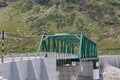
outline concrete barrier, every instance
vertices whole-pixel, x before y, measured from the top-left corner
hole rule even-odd
[[[120,68],[120,55],[106,55],[102,56],[99,56],[99,61],[101,66],[105,65],[103,64],[108,64],[112,66]]]
[[[37,59],[25,60],[20,61],[16,61],[5,63],[0,64],[0,76],[1,76],[9,80],[58,80],[58,72],[56,70],[56,57],[54,56],[50,56],[46,58],[45,57]]]

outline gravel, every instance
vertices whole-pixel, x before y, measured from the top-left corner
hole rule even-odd
[[[120,69],[109,65],[104,65],[103,68],[103,70],[102,74],[103,80],[120,80]]]

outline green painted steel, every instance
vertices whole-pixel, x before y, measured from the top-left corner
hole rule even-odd
[[[70,59],[61,59],[57,60],[57,66],[62,66],[66,64],[72,64],[72,60]]]
[[[43,52],[53,52],[67,54],[76,54],[78,55],[78,59],[79,61],[92,60],[97,58],[97,52],[96,43],[95,43],[88,38],[83,35],[82,33],[80,34],[76,34],[62,33],[59,33],[55,34],[46,34],[42,35],[39,45],[38,49],[38,53]],[[65,60],[64,62],[58,60],[58,62],[63,63],[61,64],[68,63],[69,63],[69,60]]]

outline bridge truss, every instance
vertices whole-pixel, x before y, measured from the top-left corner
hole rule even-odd
[[[96,45],[93,41],[86,37],[81,33],[82,34],[76,34],[62,33],[59,33],[55,34],[43,34],[40,41],[38,49],[38,53],[43,52],[55,52],[59,54],[59,53],[62,54],[60,53],[67,54],[72,54],[70,55],[75,54],[79,56],[75,59],[59,59],[58,63],[59,62],[58,66],[59,65],[63,65],[64,64],[71,63],[71,61],[84,61],[93,60],[97,59],[97,50]]]

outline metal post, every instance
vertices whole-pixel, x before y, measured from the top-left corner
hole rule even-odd
[[[99,65],[98,58],[97,60],[93,60],[93,80],[99,80]]]
[[[14,61],[14,57],[15,57],[14,53],[12,53],[12,63]]]
[[[27,52],[27,56],[30,61],[30,54],[28,53]]]
[[[53,46],[52,44],[53,48],[54,49],[52,49],[54,53],[55,49],[55,39],[53,37],[52,42],[53,40]]]
[[[47,52],[50,52],[50,41],[51,43],[50,38],[48,38],[48,44],[47,49],[48,47],[47,51],[48,50]]]
[[[82,50],[82,45],[83,39],[83,35],[82,33],[80,37],[79,48],[78,54],[79,60],[81,58]]]
[[[44,34],[43,34],[39,44],[38,51],[38,55],[40,53],[42,44],[44,38]]]
[[[3,64],[4,60],[4,31],[2,31],[2,54],[1,58],[3,59],[1,61]]]
[[[34,55],[35,60],[37,56],[35,52]]]
[[[20,58],[21,62],[23,59],[23,55],[21,53]]]

